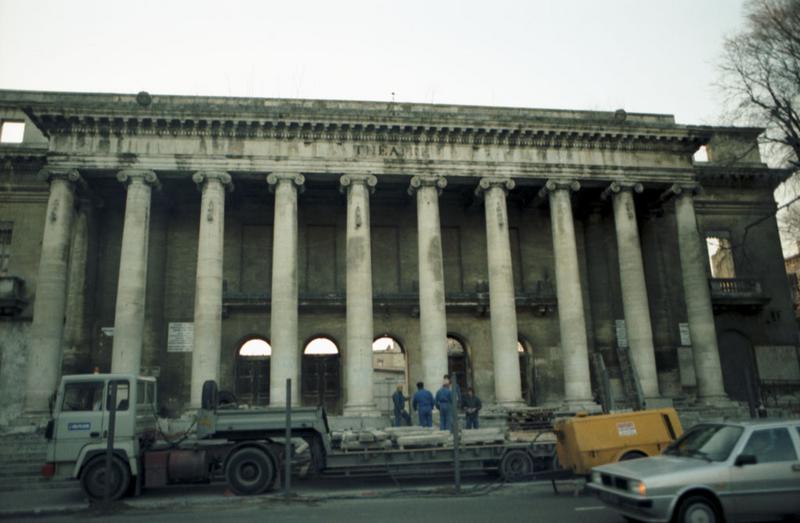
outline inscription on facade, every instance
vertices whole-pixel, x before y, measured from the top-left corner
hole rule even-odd
[[[422,158],[426,159],[430,158],[430,153],[427,147],[415,145],[389,144],[381,144],[377,145],[369,144],[357,144],[355,147],[355,155],[359,157],[379,157],[400,159],[411,158]]]
[[[194,337],[194,326],[192,322],[170,322],[168,329],[168,352],[192,352]]]

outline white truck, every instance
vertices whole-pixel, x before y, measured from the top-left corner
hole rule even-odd
[[[122,374],[87,374],[64,376],[59,387],[52,419],[47,426],[48,450],[43,475],[78,479],[89,499],[103,499],[106,486],[106,455],[111,416],[110,385],[116,384],[116,406],[110,480],[110,499],[118,499],[128,494],[139,494],[143,489],[173,484],[202,483],[224,480],[234,493],[241,495],[261,494],[274,488],[285,460],[286,412],[283,408],[223,408],[219,406],[216,382],[204,383],[202,408],[197,412],[195,433],[171,442],[159,435],[156,413],[156,382],[154,378]],[[333,449],[326,415],[322,407],[291,408],[291,437],[303,439],[309,446],[312,472],[330,475],[427,474],[451,471],[454,466],[454,445],[403,448],[391,447],[359,450]],[[506,480],[532,476],[535,471],[549,468],[554,452],[554,444],[513,442],[503,439],[490,444],[463,445],[460,449],[459,467],[463,471],[497,471]]]

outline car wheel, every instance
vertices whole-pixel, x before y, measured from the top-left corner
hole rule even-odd
[[[715,523],[722,522],[714,505],[706,498],[699,496],[691,496],[683,501],[680,505],[677,518],[675,523]]]

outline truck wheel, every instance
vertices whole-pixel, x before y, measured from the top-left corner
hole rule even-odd
[[[276,468],[272,459],[262,449],[247,447],[236,451],[230,458],[225,469],[225,478],[232,491],[239,495],[253,495],[261,493],[272,486],[276,478]]]
[[[713,504],[707,498],[700,496],[692,496],[687,498],[680,504],[676,521],[678,523],[715,523],[721,521],[717,511]]]
[[[526,451],[519,449],[514,449],[507,452],[502,458],[500,464],[500,475],[506,481],[517,481],[533,475],[534,469],[534,463],[532,458]]]
[[[106,475],[106,464],[104,456],[98,456],[91,460],[84,468],[81,474],[81,484],[84,491],[91,500],[98,501],[104,499]],[[117,500],[122,498],[129,488],[131,477],[128,466],[120,459],[114,455],[111,462],[110,491],[110,500]]]
[[[217,407],[218,401],[218,388],[217,383],[213,380],[208,380],[203,383],[201,399],[201,407],[206,410],[213,410]]]

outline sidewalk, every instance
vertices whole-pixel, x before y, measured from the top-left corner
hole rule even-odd
[[[404,496],[430,497],[431,496],[454,496],[453,479],[448,477],[415,479],[406,478],[398,479],[396,484],[391,478],[349,478],[326,477],[306,480],[293,479],[290,499],[285,498],[280,487],[268,494],[242,497],[233,495],[223,483],[192,486],[175,486],[148,490],[139,497],[128,497],[114,504],[112,511],[147,510],[166,511],[188,507],[229,505],[235,507],[267,503],[304,502],[318,502],[336,499],[370,498]],[[0,519],[27,516],[41,516],[72,513],[92,510],[76,480],[75,488],[47,489],[32,491],[0,492]],[[550,482],[525,482],[508,484],[483,476],[466,477],[462,485],[462,493],[476,494],[493,492],[499,490],[527,488],[551,490]]]

